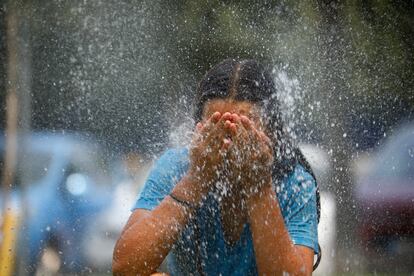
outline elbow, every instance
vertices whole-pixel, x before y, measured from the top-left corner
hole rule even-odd
[[[113,254],[112,265],[112,271],[113,275],[137,275],[137,273],[133,273],[136,271],[136,267],[134,267],[128,259],[128,254],[125,254],[125,252],[123,252],[122,248],[119,248],[119,242],[118,242],[115,247]]]
[[[270,266],[269,266],[264,269],[260,269],[260,267],[258,267],[258,275],[289,275],[304,276],[308,276],[312,275],[312,270],[309,271],[305,266],[301,266],[282,269],[279,265],[274,267]]]
[[[120,263],[115,260],[113,260],[112,265],[112,271],[113,275],[125,275],[125,271],[124,267]]]
[[[118,248],[115,248],[113,256],[112,265],[112,271],[113,275],[126,275],[127,270],[128,272],[128,267],[126,263],[121,261],[118,256],[119,254],[119,250],[116,249]]]
[[[132,257],[121,249],[119,248],[118,243],[114,250],[112,262],[112,271],[113,275],[120,276],[120,275],[124,276],[135,275],[149,275],[154,272],[148,264],[140,258],[136,259]]]
[[[149,275],[155,272],[156,271],[149,270],[145,268],[146,269],[141,269],[136,266],[129,264],[131,263],[126,263],[120,262],[116,260],[113,260],[112,265],[112,271],[113,275],[117,276],[142,275]]]
[[[114,257],[112,263],[112,271],[113,275],[119,276],[136,275],[141,275],[139,271],[136,267],[127,262],[124,262],[116,259],[114,255]]]
[[[312,274],[312,270],[306,269],[308,268],[304,265],[299,266],[297,269],[293,270],[291,273],[287,273],[291,275],[306,276],[311,276]]]

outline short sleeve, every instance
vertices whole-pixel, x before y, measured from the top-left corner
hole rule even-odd
[[[132,210],[141,208],[142,209],[152,210],[169,194],[176,184],[183,176],[186,172],[188,167],[188,151],[185,149],[169,149],[156,161],[144,185]]]
[[[318,238],[317,228],[318,224],[316,197],[316,183],[314,179],[302,166],[298,165],[294,171],[282,185],[278,193],[278,197],[285,223],[293,243],[297,245],[301,245],[306,246],[314,250],[315,253],[319,253]]]

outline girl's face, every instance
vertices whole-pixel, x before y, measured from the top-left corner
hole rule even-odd
[[[214,99],[206,102],[204,106],[202,120],[205,121],[212,116],[213,113],[218,112],[222,114],[227,112],[231,113],[235,113],[239,115],[243,115],[247,117],[254,123],[256,128],[260,130],[264,130],[263,123],[260,110],[255,104],[248,101],[238,101],[231,99]]]

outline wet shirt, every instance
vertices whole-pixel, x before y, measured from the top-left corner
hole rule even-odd
[[[176,242],[167,257],[168,270],[171,275],[197,275],[201,268],[203,275],[257,275],[257,271],[251,231],[248,223],[245,224],[240,238],[236,243],[231,245],[227,243],[224,237],[220,216],[220,209],[218,200],[211,192],[206,198],[194,217],[183,230],[180,237]],[[287,229],[294,244],[306,246],[318,252],[316,192],[315,180],[302,166],[298,165],[276,188],[277,197]],[[188,148],[169,149],[159,158],[152,170],[143,188],[133,209],[139,208],[152,210],[171,192],[174,187],[186,173],[189,165]],[[196,246],[196,241],[200,242],[200,246]]]

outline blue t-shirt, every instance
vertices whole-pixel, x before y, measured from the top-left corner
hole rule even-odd
[[[225,241],[220,218],[220,207],[213,194],[209,194],[193,219],[183,230],[180,237],[176,242],[167,258],[167,266],[171,275],[197,275],[197,265],[202,267],[204,275],[257,275],[257,271],[252,236],[248,223],[245,224],[241,237],[235,244],[230,245]],[[306,246],[318,253],[316,190],[315,182],[312,176],[301,166],[297,165],[290,175],[288,175],[276,189],[277,197],[287,229],[294,244]],[[155,164],[133,209],[139,208],[152,210],[171,192],[173,188],[186,173],[189,165],[188,148],[172,149],[165,152]],[[200,241],[201,246],[197,247],[195,243],[196,239]]]

